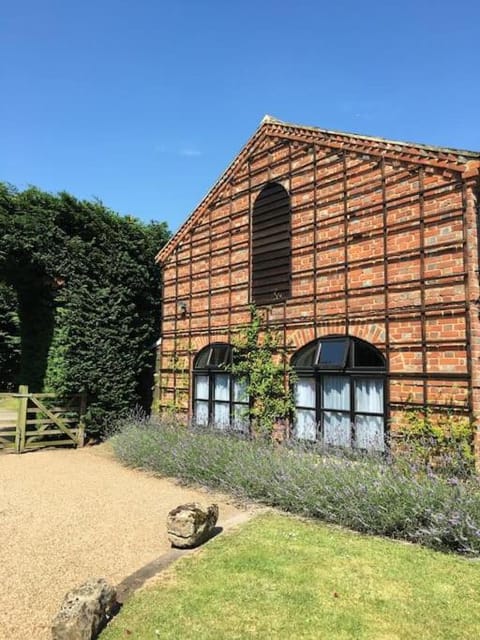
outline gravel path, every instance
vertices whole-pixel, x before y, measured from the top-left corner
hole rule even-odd
[[[219,525],[239,515],[240,509],[227,501],[225,496],[182,487],[168,480],[155,478],[147,474],[122,467],[110,455],[105,446],[76,450],[50,450],[20,455],[0,454],[0,640],[50,640],[50,623],[67,591],[90,577],[104,577],[116,585],[128,576],[170,549],[165,533],[166,512],[179,504],[192,501],[218,502],[220,510]]]

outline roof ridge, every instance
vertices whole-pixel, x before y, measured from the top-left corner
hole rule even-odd
[[[282,126],[310,131],[330,135],[335,135],[345,137],[356,138],[362,140],[367,140],[375,142],[410,147],[437,152],[445,152],[452,153],[456,155],[465,155],[477,158],[480,158],[480,151],[476,151],[449,147],[444,147],[436,145],[392,139],[338,130],[328,129],[309,125],[305,125],[283,121],[266,113],[260,124],[276,124]]]

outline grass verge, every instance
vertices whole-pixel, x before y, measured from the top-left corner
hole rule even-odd
[[[480,620],[477,601],[480,588],[480,568],[477,563],[456,556],[442,554],[411,545],[357,534],[326,525],[303,521],[292,517],[270,514],[257,518],[235,533],[215,539],[201,552],[180,561],[152,586],[135,594],[101,636],[101,640],[139,639],[186,640],[269,638],[282,639],[302,638],[344,640],[394,640],[472,640],[480,637]]]

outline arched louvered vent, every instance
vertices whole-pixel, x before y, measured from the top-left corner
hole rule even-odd
[[[291,218],[290,197],[282,185],[274,182],[267,184],[261,191],[254,204],[252,216],[252,301],[258,305],[270,304],[287,299],[291,292]]]

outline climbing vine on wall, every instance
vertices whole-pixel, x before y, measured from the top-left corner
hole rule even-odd
[[[234,361],[230,368],[231,373],[244,382],[251,401],[250,416],[253,430],[256,435],[270,437],[277,421],[288,419],[294,411],[294,402],[291,386],[294,381],[294,373],[288,362],[286,351],[277,333],[264,323],[258,311],[255,306],[251,306],[251,320],[249,324],[239,330],[232,340],[234,348]]]
[[[1,291],[11,291],[10,298],[15,300],[12,318],[17,318],[17,325],[0,321],[0,363],[7,357],[15,359],[8,380],[1,380],[2,386],[23,383],[38,391],[46,389],[62,394],[86,391],[90,399],[90,429],[98,431],[110,416],[139,404],[148,407],[150,400],[154,352],[151,347],[159,335],[161,293],[159,271],[153,258],[169,236],[165,223],[145,224],[132,217],[121,217],[99,202],[81,201],[66,193],[53,195],[34,188],[21,191],[0,183],[0,305],[7,303],[2,301]],[[16,344],[14,326],[18,334]]]
[[[440,471],[461,476],[474,471],[475,458],[473,444],[475,429],[474,423],[471,417],[458,412],[450,401],[442,410],[435,411],[428,407],[419,409],[413,405],[404,411],[397,426],[398,432],[402,437],[401,451],[408,453],[408,459],[423,467],[432,467]]]

